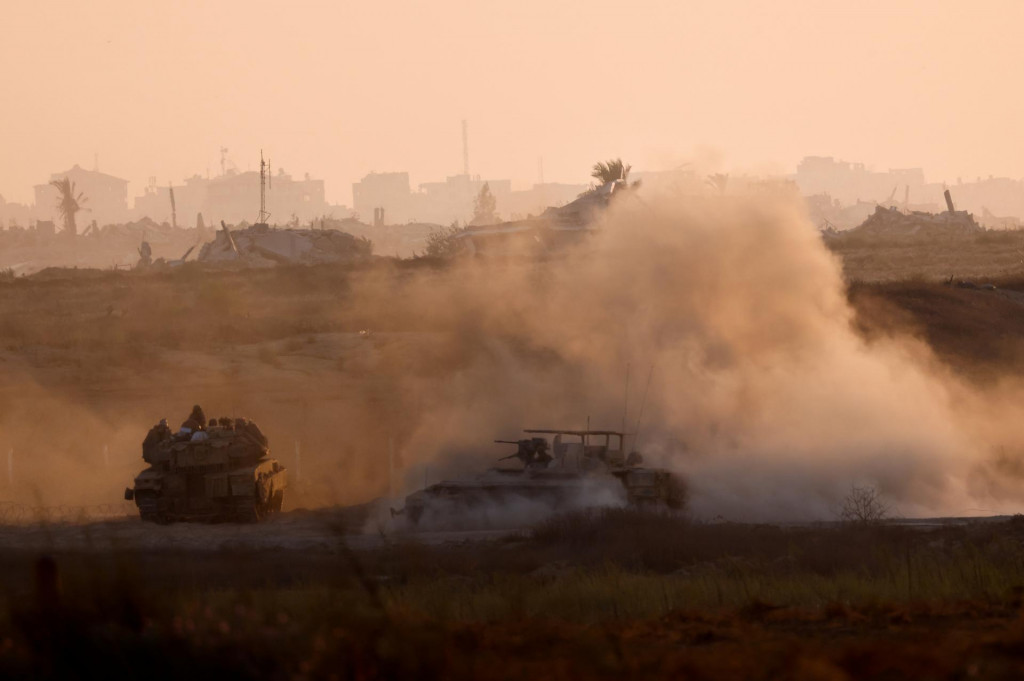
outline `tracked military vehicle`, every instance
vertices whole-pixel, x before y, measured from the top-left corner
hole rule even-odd
[[[233,521],[254,522],[280,511],[287,482],[286,469],[270,457],[267,440],[256,424],[245,419],[216,419],[206,426],[187,422],[178,433],[172,433],[164,421],[151,430],[143,445],[143,460],[150,465],[136,477],[133,486],[125,490],[125,499],[135,501],[142,520],[160,523],[179,521],[203,521],[210,522]]]
[[[494,441],[498,443],[516,445],[516,452],[498,460],[515,459],[520,463],[492,468],[482,474],[466,480],[447,480],[429,486],[408,496],[404,508],[394,512],[405,516],[413,525],[432,515],[446,519],[472,516],[476,512],[505,507],[514,510],[525,505],[556,511],[619,503],[640,507],[679,509],[686,504],[686,492],[683,480],[668,470],[642,466],[642,456],[635,452],[625,455],[624,434],[616,431],[586,430],[532,430],[523,431],[531,437],[515,441]]]

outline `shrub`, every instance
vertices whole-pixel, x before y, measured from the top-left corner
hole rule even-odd
[[[442,228],[428,235],[425,256],[433,258],[449,259],[454,257],[461,251],[462,245],[456,237],[465,230],[454,224],[446,228]]]

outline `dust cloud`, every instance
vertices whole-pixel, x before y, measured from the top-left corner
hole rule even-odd
[[[403,292],[448,327],[464,361],[423,415],[404,452],[456,456],[495,435],[512,436],[520,426],[580,428],[622,426],[626,366],[632,370],[627,429],[640,434],[630,440],[653,464],[671,467],[689,478],[694,515],[739,520],[832,519],[851,485],[875,485],[898,514],[977,514],[1003,511],[1021,495],[999,480],[1021,468],[1013,454],[1022,434],[1014,427],[1013,386],[1005,386],[999,400],[976,391],[942,369],[924,344],[906,336],[867,343],[853,329],[839,262],[825,249],[797,202],[782,195],[681,199],[663,195],[625,200],[610,211],[590,245],[565,259],[525,266],[467,262],[428,286],[420,281]],[[643,420],[637,423],[649,372],[651,377]]]
[[[0,501],[29,509],[30,514],[39,509],[53,512],[63,505],[74,505],[77,511],[88,513],[95,510],[107,513],[116,509],[123,489],[140,469],[141,453],[139,434],[134,426],[140,413],[134,409],[112,409],[90,408],[53,390],[40,386],[31,375],[8,368],[4,373],[7,391],[0,395]],[[123,456],[128,451],[139,458]]]
[[[302,324],[290,335],[212,350],[187,337],[164,355],[165,374],[135,377],[127,367],[102,367],[91,402],[53,388],[65,379],[9,376],[0,418],[0,465],[11,447],[16,451],[13,482],[0,475],[5,498],[43,504],[115,502],[142,466],[139,444],[150,424],[165,416],[175,425],[195,402],[205,405],[209,416],[247,416],[257,421],[270,440],[273,452],[293,473],[286,507],[360,503],[391,494],[399,496],[441,479],[481,471],[507,452],[490,440],[517,438],[523,428],[627,428],[627,446],[643,452],[648,463],[673,468],[688,479],[692,512],[697,518],[741,520],[831,519],[851,485],[875,485],[896,513],[972,515],[1012,510],[1024,471],[1018,413],[1019,387],[1011,382],[982,391],[946,371],[923,343],[908,336],[866,341],[854,331],[839,262],[826,250],[798,200],[778,191],[682,198],[669,189],[626,195],[607,212],[586,244],[564,255],[529,262],[463,259],[442,267],[380,267],[354,273],[337,291],[325,296],[311,269],[291,288],[262,281],[269,295],[306,295],[299,303],[259,300],[245,311],[254,321],[261,310],[299,310]],[[188,298],[190,289],[151,290],[124,324],[160,299]],[[219,279],[226,292],[256,279]],[[314,333],[314,323],[349,330]],[[240,295],[223,316],[253,297]],[[184,286],[170,279],[159,286]]]

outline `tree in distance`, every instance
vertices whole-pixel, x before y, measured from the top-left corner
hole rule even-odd
[[[496,199],[490,190],[489,183],[485,182],[475,200],[473,217],[470,223],[472,225],[488,225],[495,224],[498,220],[496,211],[497,205]]]
[[[88,200],[83,193],[75,194],[75,184],[66,177],[61,180],[53,180],[49,183],[58,190],[58,196],[56,204],[64,224],[64,233],[68,236],[77,236],[77,229],[75,216],[83,204]]]
[[[728,174],[718,173],[707,176],[706,183],[709,185],[720,194],[725,194],[728,184],[730,178]]]
[[[889,516],[890,507],[882,503],[878,490],[871,486],[861,487],[853,485],[850,492],[844,499],[839,514],[841,520],[847,523],[864,526],[878,524]]]

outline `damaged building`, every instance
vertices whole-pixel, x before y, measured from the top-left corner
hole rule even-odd
[[[531,255],[557,251],[568,246],[582,242],[597,229],[596,224],[599,217],[610,204],[628,194],[633,189],[623,180],[614,180],[586,193],[564,206],[548,208],[539,217],[490,225],[468,227],[457,236],[464,251],[470,254],[485,256]]]
[[[903,211],[897,208],[888,208],[878,205],[870,216],[861,224],[855,228],[840,232],[829,230],[825,232],[826,238],[841,240],[864,238],[875,240],[896,240],[900,239],[971,236],[985,231],[970,212],[955,209],[950,193],[947,189],[944,194],[947,210],[940,213],[934,213],[919,211]]]
[[[315,264],[345,262],[366,258],[371,255],[372,245],[370,241],[341,231],[329,229],[286,229],[272,228],[265,224],[256,224],[244,229],[230,230],[226,227],[219,230],[213,240],[203,245],[198,257],[198,262],[210,265],[228,265],[248,267],[265,267],[294,264]]]

